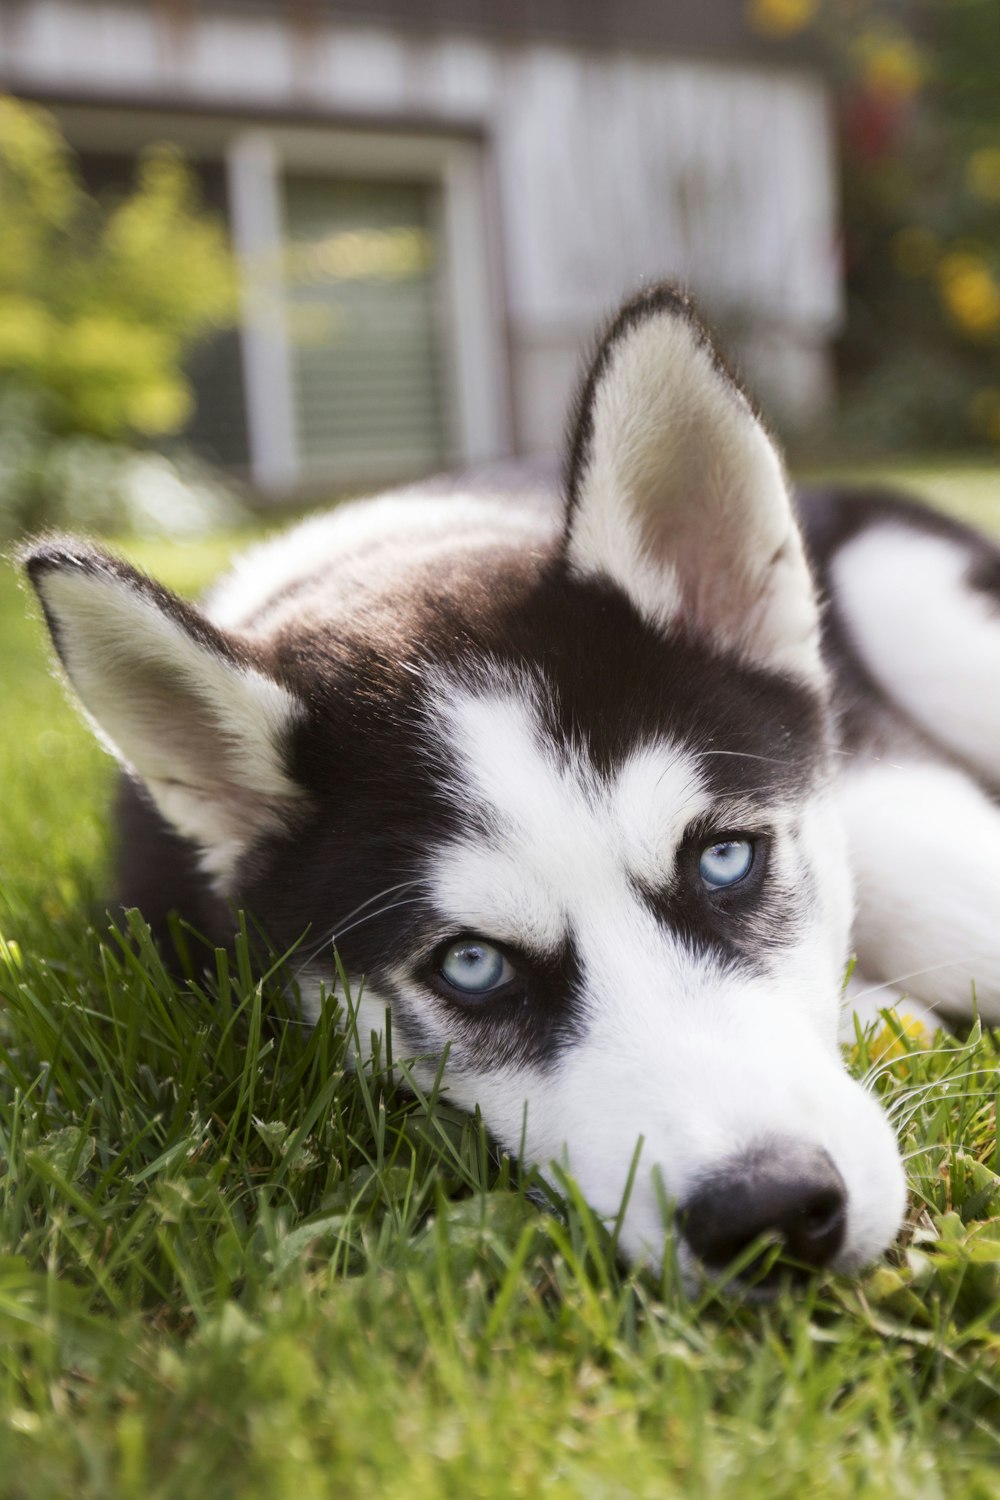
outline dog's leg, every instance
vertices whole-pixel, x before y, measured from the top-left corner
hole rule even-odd
[[[831,565],[835,594],[855,647],[886,696],[900,706],[927,736],[974,769],[994,789],[1000,789],[1000,547],[971,531],[945,535],[896,521],[876,523],[845,544]]]
[[[963,772],[938,764],[922,762],[899,766],[867,763],[845,774],[840,791],[857,889],[858,909],[854,938],[859,970],[873,983],[885,983],[927,1006],[950,1013],[970,1014],[974,997],[984,1021],[1000,1024],[1000,810]]]

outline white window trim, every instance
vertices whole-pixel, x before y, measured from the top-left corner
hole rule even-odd
[[[281,164],[273,141],[266,133],[247,130],[228,142],[226,161],[234,248],[241,264],[241,343],[250,467],[254,481],[261,489],[282,491],[294,487],[303,473],[297,438],[292,363],[282,271],[284,236],[281,188]]]
[[[454,419],[449,437],[450,461],[467,466],[509,453],[510,429],[498,295],[494,280],[495,255],[491,251],[481,149],[475,142],[443,136],[291,126],[249,131],[233,139],[227,154],[235,204],[239,198],[238,176],[269,166],[273,179],[267,188],[259,178],[255,186],[277,209],[247,220],[249,235],[238,244],[248,266],[278,264],[274,234],[280,223],[281,173],[305,171],[341,176],[419,181],[439,185],[442,193],[442,243],[450,374],[448,396]],[[294,445],[294,397],[291,389],[292,365],[286,332],[275,318],[258,338],[245,339],[246,379],[249,406],[251,388],[276,392],[282,409],[292,412]],[[274,448],[252,458],[254,478],[264,485],[272,484],[269,473],[290,473],[290,484],[303,476],[300,456],[289,447],[286,433],[274,433]],[[279,289],[258,284],[249,292],[273,304]],[[266,418],[259,429],[268,442],[272,431]],[[278,386],[287,381],[287,396]]]
[[[499,254],[492,240],[483,146],[469,137],[360,126],[268,124],[208,115],[138,110],[112,106],[68,105],[54,109],[71,142],[82,149],[137,149],[166,137],[194,158],[210,156],[224,161],[229,183],[234,244],[246,270],[241,335],[251,476],[261,488],[278,492],[293,488],[306,478],[296,435],[293,372],[281,272],[283,229],[281,174],[302,169],[331,175],[420,181],[440,186],[443,206],[441,231],[450,377],[447,392],[453,417],[448,460],[462,467],[492,460],[510,453],[511,423],[502,291],[498,273]]]

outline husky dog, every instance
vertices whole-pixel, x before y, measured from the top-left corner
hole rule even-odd
[[[417,1058],[415,1077],[430,1082],[444,1053],[448,1096],[482,1115],[495,1138],[540,1166],[568,1169],[598,1214],[615,1216],[638,1158],[619,1243],[630,1258],[658,1260],[673,1216],[687,1279],[718,1271],[767,1234],[801,1267],[853,1270],[881,1254],[899,1230],[906,1194],[897,1144],[877,1101],[845,1073],[837,1038],[854,911],[851,868],[861,897],[852,941],[869,986],[907,974],[924,1002],[966,1007],[973,974],[984,1014],[1000,1019],[1000,814],[979,783],[1000,784],[1000,552],[955,526],[897,502],[817,498],[807,508],[825,617],[777,450],[684,297],[660,286],[625,305],[601,341],[578,401],[562,503],[434,485],[340,508],[250,552],[197,609],[116,558],[72,539],[45,539],[24,558],[65,672],[96,731],[130,774],[123,819],[123,896],[161,929],[174,906],[214,939],[226,940],[237,904],[252,912],[279,948],[307,937],[299,979],[307,1008],[333,983],[333,943],[350,980],[365,979],[358,1034],[380,1029],[390,1008],[398,1053]]]

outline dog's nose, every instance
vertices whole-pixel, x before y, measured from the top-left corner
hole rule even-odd
[[[678,1210],[678,1219],[684,1238],[701,1263],[712,1270],[728,1266],[757,1239],[766,1236],[780,1245],[782,1257],[793,1263],[793,1268],[813,1270],[829,1264],[842,1245],[846,1228],[847,1192],[842,1177],[826,1151],[790,1143],[771,1142],[753,1148],[711,1175]]]

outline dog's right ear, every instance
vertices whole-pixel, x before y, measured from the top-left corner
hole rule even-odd
[[[569,464],[566,548],[570,569],[582,577],[606,577],[623,590],[647,621],[666,631],[679,629],[749,661],[818,684],[824,679],[819,650],[819,614],[778,451],[741,390],[728,372],[688,300],[669,286],[644,291],[618,313],[600,344],[579,400]]]
[[[214,627],[198,610],[119,559],[71,539],[53,539],[27,549],[20,558],[42,604],[52,640],[69,682],[99,737],[127,769],[145,785],[161,813],[180,833],[201,846],[205,867],[222,882],[252,838],[285,819],[301,794],[288,772],[284,753],[292,727],[305,711],[294,695],[256,658],[249,644]]]

